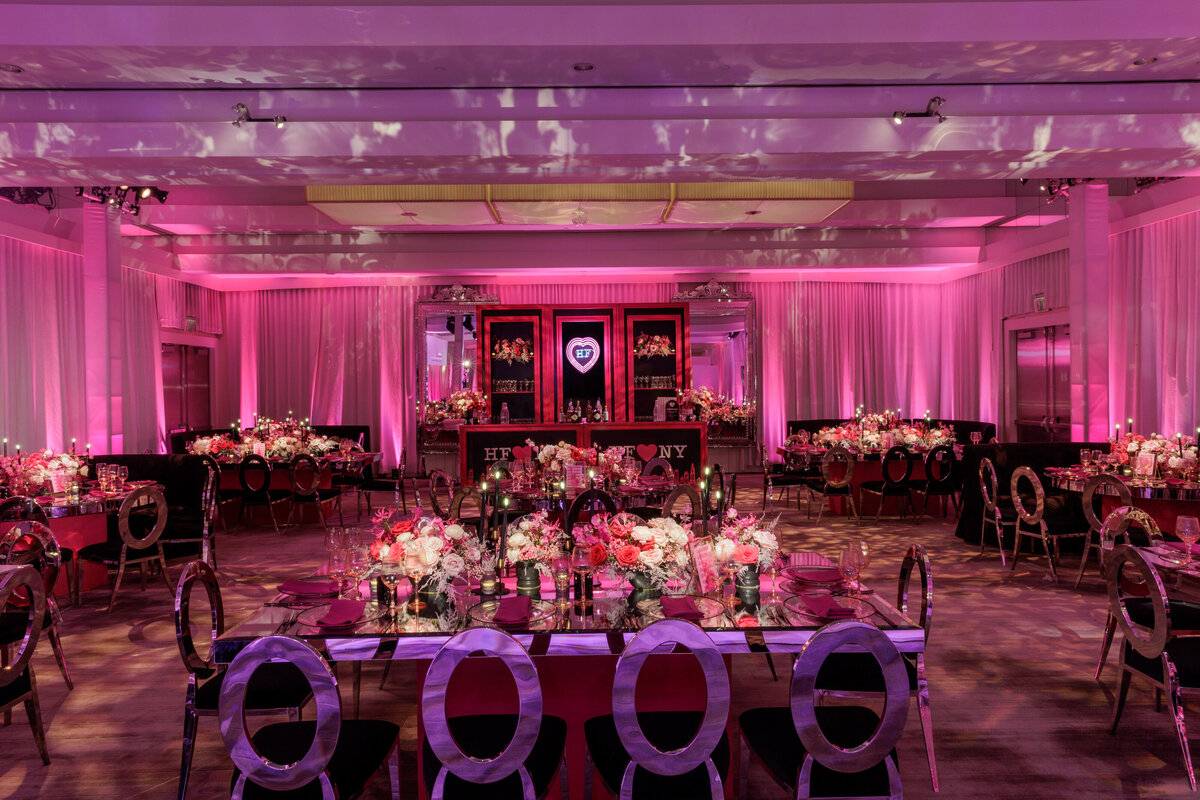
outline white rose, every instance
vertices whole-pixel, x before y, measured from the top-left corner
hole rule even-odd
[[[414,540],[414,533],[410,530],[401,533],[397,535],[396,540],[401,543],[405,543]]]
[[[466,530],[461,525],[455,524],[450,524],[445,527],[444,532],[449,539],[453,541],[458,541],[463,539],[467,534]]]
[[[731,557],[736,549],[736,545],[734,541],[730,539],[721,539],[715,543],[714,550],[716,557],[720,562]]]
[[[454,576],[463,572],[466,566],[464,559],[456,553],[450,553],[445,556],[442,561],[442,567],[447,574]]]
[[[419,533],[421,537],[425,537],[434,536],[438,533],[438,529],[436,525],[427,521],[419,529]]]
[[[440,557],[440,551],[433,551],[424,549],[418,550],[418,557],[423,566],[431,568],[437,565]]]
[[[444,544],[442,540],[436,536],[429,536],[420,541],[421,546],[425,551],[433,553],[440,553],[443,548]]]
[[[508,548],[519,549],[531,543],[528,537],[525,533],[518,531],[518,532],[511,534],[508,539]]]
[[[648,527],[644,526],[635,526],[631,533],[631,537],[635,542],[644,543],[655,539],[654,531]]]
[[[643,551],[639,557],[639,561],[646,566],[655,566],[661,563],[664,557],[661,549],[656,547],[649,550]]]

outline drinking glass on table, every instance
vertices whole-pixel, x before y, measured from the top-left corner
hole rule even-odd
[[[397,543],[384,547],[381,553],[379,578],[388,592],[389,615],[395,619],[397,608],[397,597],[398,585],[405,575],[406,569],[404,548]]]
[[[566,605],[568,601],[568,595],[571,573],[571,559],[561,554],[552,560],[551,567],[556,593],[556,600],[559,605]]]
[[[973,431],[975,432],[971,432],[969,437],[972,444],[977,445],[981,443],[982,439],[982,433],[978,431]]]
[[[346,529],[341,527],[329,527],[325,534],[325,549],[329,552],[345,549],[346,545]]]
[[[592,572],[593,568],[590,548],[584,547],[576,547],[571,551],[570,564],[571,569],[585,584],[587,576]],[[590,604],[586,596],[576,598],[576,601],[585,605]]]
[[[1186,546],[1186,560],[1189,564],[1192,559],[1192,546],[1196,544],[1200,539],[1200,521],[1197,517],[1191,516],[1181,516],[1177,518],[1175,531],[1176,535]]]
[[[413,552],[406,555],[404,563],[407,576],[413,581],[412,611],[414,615],[418,614],[421,608],[419,589],[420,580],[427,574],[427,567],[421,553]]]
[[[1089,449],[1082,449],[1080,452],[1080,462],[1085,469],[1089,469],[1093,461],[1093,451]]]
[[[123,465],[116,468],[116,475],[115,488],[117,491],[121,491],[128,479],[129,473],[128,467]]]
[[[735,583],[736,575],[742,571],[743,565],[739,562],[735,556],[735,550],[731,548],[729,552],[720,558],[719,563],[720,569],[724,573],[730,588],[730,596],[726,602],[731,608],[737,604],[737,596]]]
[[[370,570],[369,550],[364,546],[346,548],[347,571],[352,582],[349,588],[349,595],[351,599],[361,599],[360,584]]]
[[[869,546],[866,541],[858,540],[848,545],[841,551],[839,559],[839,571],[845,578],[852,595],[861,594],[861,585],[859,581],[861,574],[870,562]]]
[[[348,573],[348,566],[347,564],[348,552],[345,548],[339,548],[334,550],[330,550],[327,557],[327,574],[332,578],[337,581],[339,594],[343,591],[344,587],[343,585]]]

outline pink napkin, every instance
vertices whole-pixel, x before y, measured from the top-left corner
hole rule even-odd
[[[493,621],[501,625],[517,625],[529,622],[532,605],[532,597],[525,595],[518,595],[501,599],[497,610],[493,617]]]
[[[669,618],[675,618],[696,621],[703,619],[703,614],[697,606],[693,598],[689,597],[662,597],[660,602],[665,616]]]
[[[806,570],[794,570],[788,573],[790,577],[801,581],[824,582],[838,581],[842,577],[839,571],[835,568],[822,569],[820,568],[814,568]]]
[[[350,625],[358,621],[362,616],[365,605],[363,601],[344,599],[335,599],[330,604],[329,611],[317,621],[319,625],[331,627],[342,627]]]
[[[653,476],[648,476],[641,479],[641,484],[648,486],[662,486],[668,484],[668,478],[658,475]]]
[[[1188,551],[1188,547],[1185,543],[1172,541],[1164,543],[1169,547],[1185,553]],[[1191,545],[1191,553],[1194,555],[1200,555],[1200,544]]]
[[[340,588],[338,583],[333,580],[288,580],[276,587],[279,593],[295,595],[326,595],[336,593]]]
[[[853,618],[855,614],[854,609],[843,606],[833,597],[828,595],[807,595],[802,597],[805,604],[813,615],[826,619],[846,619]]]

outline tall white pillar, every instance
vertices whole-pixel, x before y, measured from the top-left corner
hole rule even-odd
[[[122,452],[122,356],[124,349],[123,301],[121,288],[120,257],[120,212],[109,205],[88,203],[83,210],[83,262],[85,337],[85,390],[87,406],[88,441],[97,454]]]
[[[1106,183],[1092,182],[1071,188],[1068,223],[1069,247],[1071,437],[1072,441],[1102,441],[1110,435],[1108,338],[1110,286],[1109,258],[1108,187]]]

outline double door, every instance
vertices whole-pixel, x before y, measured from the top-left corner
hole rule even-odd
[[[1069,325],[1061,324],[1024,329],[1015,331],[1015,369],[1011,374],[1015,416],[1013,421],[1017,442],[1064,442],[1070,440],[1071,407],[1070,402],[1070,350]]]

